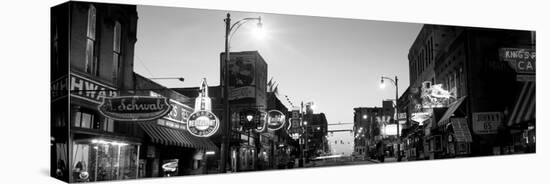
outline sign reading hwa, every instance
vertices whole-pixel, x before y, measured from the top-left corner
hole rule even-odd
[[[117,90],[114,88],[96,81],[71,73],[70,78],[69,89],[71,97],[82,99],[88,101],[98,104],[102,102],[103,97],[110,97],[117,96]]]
[[[103,98],[103,102],[99,107],[98,105],[98,110],[105,116],[118,121],[141,121],[154,120],[162,117],[166,115],[171,109],[168,99],[164,98],[144,96],[122,96],[120,97],[107,97]]]

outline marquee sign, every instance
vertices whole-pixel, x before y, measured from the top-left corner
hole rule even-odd
[[[281,112],[277,110],[269,110],[267,116],[267,123],[268,121],[267,128],[270,130],[278,130],[282,128],[284,126],[286,118],[284,114]]]
[[[103,97],[103,103],[97,107],[101,114],[114,120],[121,121],[141,121],[154,120],[162,117],[166,115],[171,109],[168,99],[164,98],[145,96],[121,96],[119,97]]]
[[[199,95],[195,100],[195,108],[193,113],[188,117],[187,124],[187,130],[193,135],[199,137],[209,137],[217,132],[219,125],[219,119],[215,115],[215,114],[211,112],[211,100],[208,96],[208,88],[205,77],[201,83]]]

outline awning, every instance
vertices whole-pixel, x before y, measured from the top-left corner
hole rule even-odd
[[[535,82],[527,82],[523,84],[522,89],[514,107],[510,117],[507,123],[508,126],[512,126],[517,124],[535,119],[535,115],[536,91]]]
[[[464,118],[454,118],[451,120],[451,124],[453,128],[455,138],[457,142],[472,142],[472,136],[469,130],[466,119]]]
[[[185,130],[171,128],[158,125],[153,122],[140,122],[139,125],[146,133],[151,139],[152,142],[172,146],[178,146],[190,148],[202,149],[214,151],[218,150],[217,146],[213,142],[207,138],[203,138],[195,137]]]
[[[437,125],[442,126],[444,122],[448,120],[461,105],[466,97],[467,96],[462,96],[464,97],[461,97],[456,101],[449,105],[447,110],[445,112],[441,119],[438,121]]]

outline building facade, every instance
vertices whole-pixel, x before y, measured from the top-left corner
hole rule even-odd
[[[531,102],[534,91],[534,82],[526,82],[524,76],[513,69],[518,68],[503,60],[502,49],[519,49],[523,52],[532,50],[534,63],[534,32],[526,31],[490,29],[448,26],[424,25],[409,52],[409,59],[411,84],[399,101],[401,109],[407,109],[406,115],[410,121],[402,136],[404,140],[407,154],[410,159],[433,159],[466,156],[473,156],[507,154],[517,152],[530,152],[534,146],[533,140],[531,146],[527,143],[534,135],[528,136],[530,130],[535,129],[534,122],[534,101]],[[506,126],[505,122],[515,112],[525,117],[523,126]],[[522,107],[516,104],[529,104]],[[534,77],[534,65],[531,72]],[[438,96],[434,94],[445,94]]]
[[[383,102],[382,107],[362,107],[354,108],[354,154],[364,159],[371,158],[376,158],[380,159],[382,155],[393,156],[394,152],[393,144],[395,143],[396,130],[396,126],[389,126],[393,122],[393,118],[395,110],[391,100],[387,100]]]
[[[137,178],[138,172],[138,154],[141,141],[123,131],[126,127],[98,112],[97,107],[102,101],[103,97],[108,97],[132,94],[133,82],[133,59],[137,20],[136,6],[128,5],[75,2],[69,2],[51,8],[52,46],[51,60],[52,66],[52,168],[52,176],[68,182],[101,181]]]

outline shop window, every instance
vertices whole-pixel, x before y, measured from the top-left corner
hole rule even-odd
[[[137,178],[137,151],[139,146],[115,141],[92,139],[94,140],[79,141],[78,139],[73,145],[72,157],[73,163],[71,170],[72,173],[71,182],[105,181]]]

